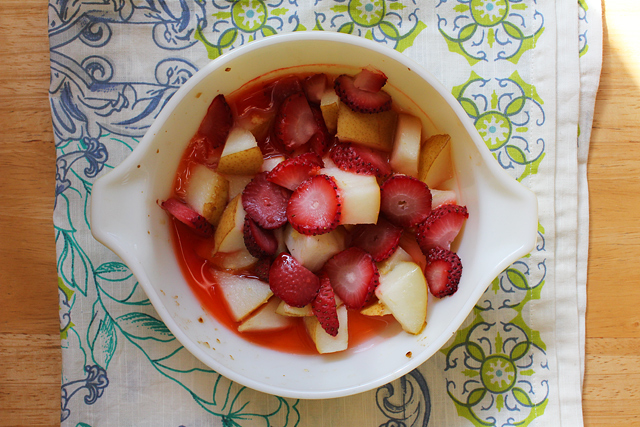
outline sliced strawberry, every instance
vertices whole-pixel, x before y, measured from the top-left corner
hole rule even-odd
[[[431,249],[438,246],[448,250],[451,244],[458,234],[465,221],[468,217],[468,212],[466,207],[457,205],[447,204],[434,209],[424,222],[420,223],[417,227],[416,236],[418,243],[425,254]]]
[[[268,229],[275,229],[285,224],[287,220],[286,214],[288,201],[291,194],[290,191],[271,182],[266,179],[267,172],[263,172],[256,175],[250,183],[244,189],[242,195],[242,203],[247,215],[263,228]]]
[[[161,207],[178,220],[191,228],[198,234],[204,237],[209,237],[213,236],[215,230],[214,226],[210,223],[201,215],[184,203],[175,198],[171,198],[161,203]]]
[[[348,308],[358,309],[362,308],[366,304],[378,285],[379,281],[379,273],[371,255],[361,249],[356,247],[352,247],[336,254],[326,262],[323,268],[323,272],[327,275],[335,292],[343,301]]]
[[[391,109],[392,99],[390,95],[383,91],[373,92],[365,90],[359,89],[355,86],[353,76],[341,75],[334,81],[334,89],[342,102],[354,111],[368,114],[386,111]]]
[[[293,150],[305,144],[317,130],[317,126],[315,118],[307,100],[303,92],[298,92],[290,96],[283,101],[278,111],[275,121],[274,128],[276,136],[288,149]]]
[[[430,250],[427,255],[428,263],[425,271],[425,275],[430,291],[435,297],[440,298],[451,295],[457,291],[462,271],[462,265],[460,259],[457,254],[443,248],[437,247]]]
[[[426,184],[412,177],[398,174],[387,179],[380,187],[381,194],[380,209],[387,219],[397,226],[404,227],[411,227],[425,220],[429,215],[431,211],[432,196],[430,191]]]
[[[263,281],[268,282],[269,280],[269,273],[272,261],[272,258],[268,257],[259,258],[257,262],[251,266],[250,274],[254,276]]]
[[[328,84],[328,80],[326,74],[321,73],[310,76],[303,80],[302,85],[309,102],[316,104],[320,104],[321,97],[325,92],[327,88]]]
[[[278,242],[272,230],[263,229],[254,221],[248,216],[246,215],[243,230],[243,234],[245,246],[251,255],[257,258],[267,257],[275,254],[278,247]]]
[[[386,84],[387,80],[387,76],[382,72],[372,67],[368,67],[361,70],[354,78],[354,86],[359,89],[370,92],[378,92]]]
[[[317,295],[312,303],[312,311],[325,331],[330,335],[335,337],[338,333],[339,325],[339,320],[337,314],[337,310],[334,291],[331,285],[329,278],[323,273],[320,277],[320,287]]]
[[[213,149],[220,147],[225,143],[228,135],[233,125],[233,118],[231,110],[225,99],[224,95],[220,94],[215,97],[208,108],[207,112],[198,129],[198,133],[206,138]]]
[[[276,165],[267,175],[267,180],[293,191],[304,181],[310,177],[315,175],[320,169],[322,165],[322,159],[313,153],[306,153],[289,159],[288,159]]]
[[[317,125],[317,130],[311,137],[309,141],[309,146],[312,152],[316,153],[319,156],[324,156],[327,152],[335,140],[334,136],[330,134],[325,123],[322,113],[319,107],[311,104],[311,109]]]
[[[269,271],[269,284],[272,291],[275,295],[289,305],[296,307],[302,307],[312,302],[316,296],[320,287],[320,280],[316,275],[302,265],[290,255],[286,253],[281,253],[273,262]]]
[[[291,76],[279,79],[272,84],[269,88],[271,92],[272,105],[278,106],[287,98],[294,94],[303,92],[303,87],[300,80],[297,76]]]
[[[376,263],[384,260],[391,256],[398,247],[402,233],[402,229],[395,226],[380,216],[377,224],[360,224],[355,226],[351,233],[352,238],[351,245],[370,253]]]
[[[293,193],[289,201],[287,209],[287,218],[295,230],[302,234],[309,235],[315,235],[327,233],[331,231],[337,227],[340,221],[341,213],[341,198],[339,194],[337,186],[333,178],[326,175],[317,175],[308,179],[300,184]]]
[[[417,242],[414,234],[408,231],[404,231],[400,239],[399,246],[409,254],[414,262],[419,265],[422,271],[426,268],[427,262],[426,256],[425,256]]]
[[[391,174],[392,170],[389,164],[387,156],[381,152],[358,144],[344,143],[339,142],[334,144],[330,151],[330,157],[339,168],[345,171],[368,175],[376,175],[377,177],[384,178]]]

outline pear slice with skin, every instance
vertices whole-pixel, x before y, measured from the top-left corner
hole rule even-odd
[[[453,177],[453,171],[451,163],[450,142],[450,136],[445,134],[434,135],[424,141],[420,149],[418,179],[426,184],[430,188],[439,188],[441,184]]]
[[[196,164],[189,172],[189,178],[186,186],[185,199],[188,205],[205,218],[214,226],[218,224],[221,216],[227,203],[229,192],[229,182],[225,177],[201,164]]]
[[[230,132],[228,136],[218,164],[217,171],[222,174],[231,175],[254,175],[260,171],[263,161],[262,153],[253,134],[249,131],[240,127],[235,127]]]

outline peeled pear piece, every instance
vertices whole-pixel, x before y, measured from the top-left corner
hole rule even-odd
[[[258,279],[236,275],[218,270],[211,270],[216,283],[216,290],[220,291],[229,308],[229,312],[235,321],[240,321],[266,302],[273,294],[269,286],[269,284]]]
[[[277,309],[282,301],[276,297],[272,297],[266,304],[259,308],[249,317],[238,326],[238,331],[242,332],[255,331],[269,331],[285,329],[294,325],[294,320],[290,317],[283,316],[277,313]]]
[[[322,168],[319,173],[332,176],[335,180],[342,197],[342,210],[340,224],[344,225],[357,224],[368,224],[377,223],[380,207],[380,188],[375,176],[371,175],[363,175],[345,171],[337,168]]]
[[[306,329],[316,346],[316,348],[320,354],[332,353],[346,350],[348,346],[348,320],[346,307],[343,305],[337,308],[339,324],[338,334],[334,337],[328,334],[323,328],[318,320],[315,316],[304,317],[304,321]]]

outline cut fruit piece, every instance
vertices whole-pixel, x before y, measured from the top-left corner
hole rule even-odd
[[[373,92],[372,91],[360,89],[356,87],[354,77],[347,75],[339,75],[334,82],[334,88],[342,103],[347,106],[352,110],[361,113],[369,114],[390,111],[392,104],[392,99],[389,94],[381,90]]]
[[[376,300],[375,302],[367,306],[360,311],[360,313],[366,316],[374,317],[387,315],[392,314],[391,310],[382,302],[380,300]]]
[[[245,248],[243,231],[245,214],[242,204],[241,196],[239,195],[232,199],[223,212],[218,225],[215,231],[214,240],[214,253],[219,252],[234,252]]]
[[[336,137],[342,142],[351,142],[363,145],[368,147],[386,152],[392,151],[396,126],[397,114],[394,110],[373,114],[364,114],[353,111],[348,107],[340,103],[338,111],[337,130]]]
[[[330,156],[333,162],[342,170],[359,174],[370,175],[374,175],[380,178],[384,178],[391,174],[392,170],[386,155],[382,152],[361,145],[348,143],[342,143],[338,142],[330,149]]]
[[[376,263],[379,273],[381,276],[388,273],[390,271],[400,262],[412,262],[414,261],[410,254],[400,246],[398,246],[391,256],[385,260],[381,262]],[[422,264],[426,266],[426,261]],[[400,240],[402,242],[402,236]]]
[[[317,125],[311,109],[303,91],[292,95],[286,98],[281,105],[275,120],[274,129],[276,135],[280,142],[289,149],[293,150],[305,144],[317,130]]]
[[[227,203],[230,185],[226,178],[205,166],[201,164],[196,164],[191,168],[185,193],[185,198],[188,205],[201,215],[205,217],[212,225],[217,225]]]
[[[379,218],[377,224],[360,224],[355,226],[351,233],[352,238],[351,245],[362,249],[370,254],[375,262],[379,262],[384,260],[391,256],[397,248],[402,234],[402,229],[395,226],[383,218]]]
[[[418,161],[420,152],[422,123],[417,117],[402,112],[398,117],[394,142],[393,150],[390,157],[390,166],[397,172],[414,177],[418,177]]]
[[[450,143],[450,136],[445,134],[441,134],[432,136],[422,143],[420,151],[418,179],[426,184],[431,188],[439,188],[441,184],[453,177],[453,170],[451,162]]]
[[[289,159],[288,159],[276,165],[266,176],[267,180],[279,185],[292,191],[296,189],[301,183],[310,177],[315,175],[320,169],[322,165],[322,159],[313,153],[306,153]],[[315,158],[310,157],[315,156]]]
[[[250,254],[247,250],[243,248],[237,251],[228,253],[224,252],[217,252],[212,257],[208,258],[214,266],[226,270],[239,270],[258,265],[259,260]]]
[[[303,80],[302,86],[309,102],[316,104],[319,104],[323,95],[327,89],[328,84],[328,80],[326,75],[322,73],[318,73],[308,77]]]
[[[269,272],[272,260],[271,258],[260,258],[252,265],[250,270],[250,274],[258,278],[259,279],[268,283],[269,277]]]
[[[294,307],[288,304],[283,301],[281,301],[276,311],[279,314],[283,316],[296,317],[300,317],[313,316],[313,312],[310,304],[308,304],[303,307]]]
[[[315,344],[317,351],[321,354],[333,353],[345,350],[348,348],[348,316],[346,306],[342,306],[337,308],[337,314],[339,325],[338,334],[334,337],[328,334],[323,328],[318,319],[314,316],[305,317],[304,321],[307,332]]]
[[[217,171],[222,174],[235,175],[253,175],[260,171],[263,161],[262,153],[253,134],[249,131],[240,127],[235,127],[230,132],[227,139],[218,164]]]
[[[344,171],[336,167],[320,169],[319,173],[333,177],[340,193],[342,200],[340,224],[346,225],[353,224],[368,224],[377,222],[380,209],[380,188],[375,176],[371,175],[362,175]]]
[[[376,92],[380,91],[382,87],[386,84],[387,80],[387,76],[383,72],[372,67],[368,66],[361,70],[358,74],[354,76],[354,86],[359,89],[370,92]]]
[[[224,144],[233,125],[233,118],[231,110],[225,99],[224,95],[220,94],[214,98],[208,108],[207,112],[200,125],[198,130],[198,134],[206,138],[212,149],[216,149]]]
[[[267,180],[267,172],[263,172],[256,175],[252,181],[246,186],[242,194],[242,204],[248,215],[262,227],[266,229],[274,229],[280,227],[286,223],[287,219],[286,213],[288,200],[291,194],[290,191]]]
[[[330,282],[327,276],[323,274],[320,278],[320,288],[316,297],[311,304],[313,313],[316,317],[326,332],[330,335],[334,337],[338,334],[339,326],[339,322],[337,314],[337,307],[334,292]]]
[[[198,234],[204,237],[209,237],[213,235],[214,231],[213,225],[206,220],[206,218],[184,203],[175,198],[171,198],[161,203],[161,207],[178,220],[188,226]]]
[[[326,175],[318,175],[309,178],[299,185],[290,197],[287,208],[287,219],[294,229],[300,233],[308,235],[316,235],[330,232],[339,225],[341,214],[341,197],[334,179]]]
[[[401,262],[394,267],[390,272],[385,275],[380,277],[380,283],[375,292],[376,296],[389,309],[405,331],[414,334],[418,334],[424,326],[426,320],[428,296],[427,289],[427,283],[421,269],[417,264],[410,262]]]
[[[302,307],[312,302],[316,295],[320,286],[320,281],[318,277],[299,263],[290,254],[282,253],[276,257],[271,266],[269,274],[269,284],[274,294],[291,306],[298,307]]]
[[[432,211],[439,207],[446,204],[457,204],[457,197],[455,192],[451,190],[439,190],[430,188],[432,195]]]
[[[459,233],[465,221],[469,215],[466,207],[462,206],[447,204],[433,210],[427,219],[417,226],[416,235],[416,239],[421,249],[425,254],[433,248],[440,247],[449,250],[452,242]]]
[[[294,320],[290,317],[283,316],[277,313],[277,308],[282,301],[275,297],[272,297],[267,303],[258,309],[238,326],[238,332],[265,331],[272,331],[285,329],[291,327],[295,324]]]
[[[461,260],[457,254],[443,248],[438,247],[430,250],[427,254],[427,266],[424,272],[430,291],[435,297],[440,298],[454,294],[457,291],[461,277],[462,269]]]
[[[317,235],[305,235],[297,232],[290,224],[286,226],[284,233],[284,242],[291,255],[301,264],[312,272],[316,272],[321,269],[325,262],[334,255],[346,248],[345,241],[345,235],[340,227],[328,233]]]
[[[321,98],[320,107],[325,124],[330,134],[335,134],[337,129],[337,125],[339,108],[339,103],[340,99],[333,89],[330,89],[325,92]]]
[[[320,108],[313,104],[311,107],[314,118],[316,120],[317,130],[308,142],[309,147],[311,151],[319,156],[324,156],[328,151],[335,139],[332,132],[330,133],[326,125]]]
[[[368,301],[370,297],[378,285],[379,273],[371,255],[358,248],[352,247],[335,255],[326,262],[322,271],[327,275],[335,292],[341,299],[347,307],[355,309],[361,309]]]
[[[272,170],[280,163],[284,161],[286,157],[279,155],[281,156],[276,156],[270,157],[264,160],[263,163],[261,170],[263,172],[268,172]]]
[[[216,291],[220,291],[229,309],[229,312],[235,321],[241,321],[248,315],[267,301],[273,294],[268,284],[257,279],[240,276],[217,270],[210,270],[215,280],[215,287]]]
[[[229,183],[229,187],[228,200],[230,200],[234,198],[238,195],[242,193],[247,184],[253,179],[253,175],[226,175],[225,177]]]
[[[278,248],[278,241],[273,231],[264,229],[247,216],[245,220],[243,228],[244,242],[245,246],[250,254],[258,258],[263,258],[275,255]]]
[[[423,271],[425,270],[427,263],[426,255],[422,251],[416,240],[415,235],[412,233],[404,231],[402,235],[400,242],[400,246],[406,253],[410,255],[412,261],[419,265]]]
[[[428,187],[422,182],[412,177],[405,175],[394,175],[385,181],[380,188],[380,210],[390,222],[400,227],[412,227],[424,221],[429,215],[431,211],[432,196]]]

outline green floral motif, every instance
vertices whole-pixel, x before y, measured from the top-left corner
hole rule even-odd
[[[545,117],[543,106],[544,102],[539,96],[534,86],[528,84],[515,72],[507,78],[484,79],[473,71],[468,81],[461,85],[454,87],[452,92],[470,117],[474,120],[475,127],[499,163],[516,179],[521,181],[528,176],[536,174],[545,156],[545,143],[543,138],[532,139],[533,130],[544,125]]]
[[[466,58],[470,65],[483,61],[505,60],[517,64],[524,53],[529,50],[533,49],[544,30],[544,17],[538,10],[532,9],[532,5],[516,0],[441,0],[437,6],[438,14],[438,29],[445,40],[451,52],[458,53]]]

